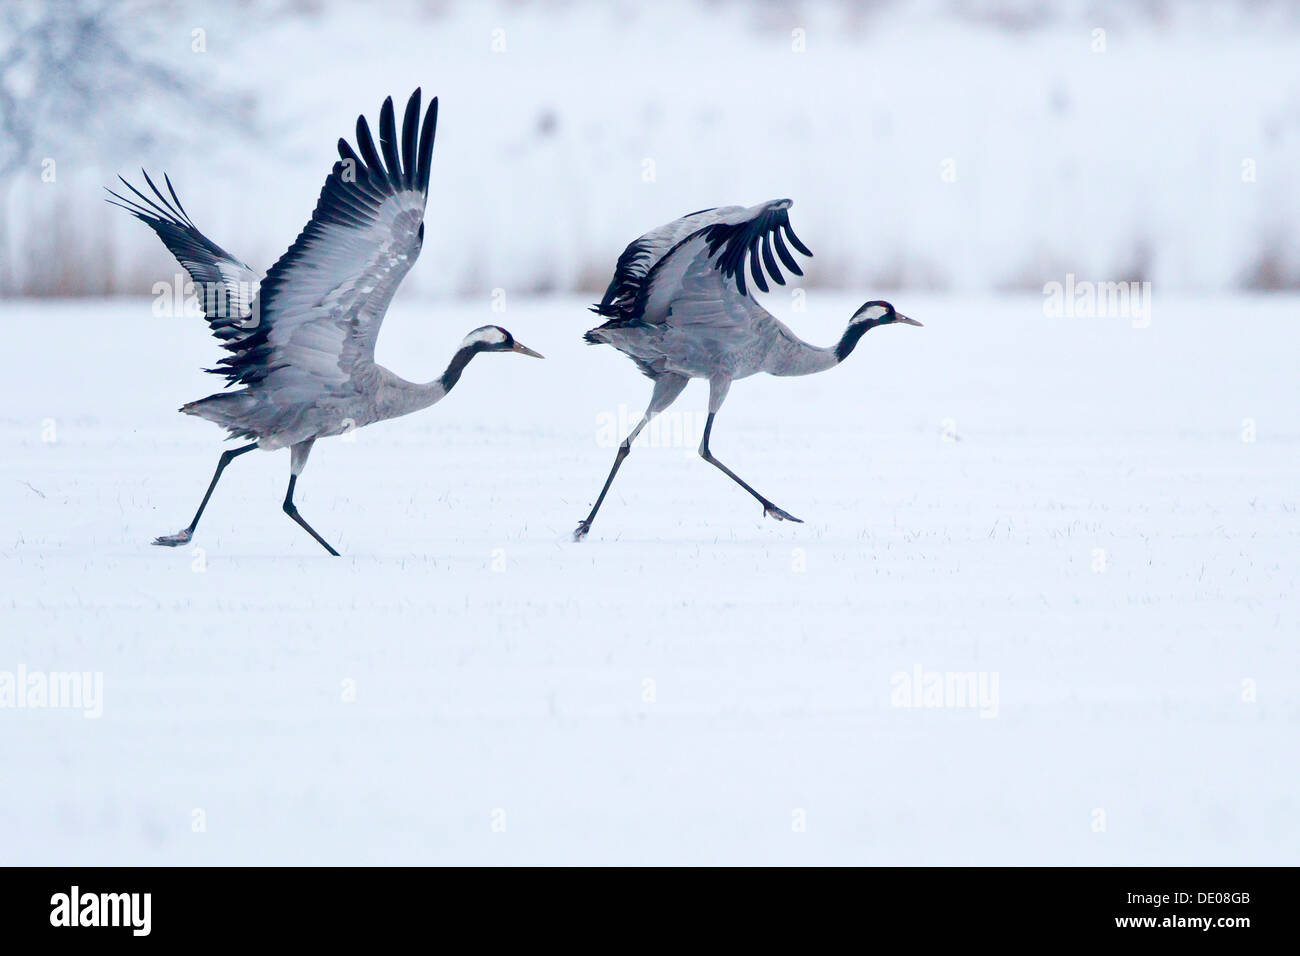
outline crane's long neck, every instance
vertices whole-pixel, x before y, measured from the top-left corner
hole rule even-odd
[[[472,345],[463,345],[453,356],[444,374],[429,385],[440,390],[439,398],[445,396],[457,383],[463,371],[475,355],[482,350],[482,346],[478,344]]]
[[[381,370],[385,377],[376,401],[376,420],[384,420],[408,414],[431,406],[445,397],[458,382],[466,366],[482,349],[481,344],[463,345],[453,356],[443,374],[428,383],[416,383],[407,381],[385,370]]]
[[[831,347],[815,346],[792,335],[788,338],[769,360],[767,371],[774,375],[791,376],[811,374],[829,369],[844,361],[856,346],[862,335],[876,324],[870,321],[850,323],[836,345]]]
[[[850,322],[840,340],[834,348],[837,363],[844,361],[853,350],[862,336],[869,330],[874,327],[877,323],[871,320],[866,321]]]

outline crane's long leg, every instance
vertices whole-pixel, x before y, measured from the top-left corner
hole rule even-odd
[[[715,415],[725,399],[730,386],[730,379],[710,379],[709,411],[699,451],[702,458],[716,467],[748,492],[764,506],[764,515],[780,520],[788,520],[802,524],[802,521],[772,503],[713,456],[708,447]]]
[[[226,451],[220,457],[217,467],[205,494],[189,526],[176,534],[157,537],[152,543],[159,546],[176,547],[189,543],[207,504],[226,466],[237,457],[258,447],[258,442],[253,442],[248,445]]]
[[[679,395],[689,381],[686,377],[667,372],[655,380],[654,390],[648,407],[643,417],[619,447],[615,460],[602,489],[588,516],[580,522],[573,534],[574,541],[580,541],[590,530],[591,525],[604,500],[623,461],[630,452],[630,446],[644,427],[652,418],[670,405]]]
[[[333,556],[339,556],[338,552],[313,529],[300,514],[293,502],[293,495],[297,479],[303,469],[315,439],[308,440],[291,446],[291,474],[283,506],[284,512],[306,531]]]

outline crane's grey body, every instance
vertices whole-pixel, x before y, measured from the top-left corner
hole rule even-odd
[[[667,374],[711,380],[721,376],[735,381],[762,372],[779,376],[801,375],[826,370],[837,364],[833,349],[817,347],[801,340],[787,327],[754,302],[752,309],[738,310],[734,323],[721,328],[694,328],[674,321],[675,315],[641,328],[593,330],[592,337],[611,345],[653,370],[652,379]]]
[[[436,96],[420,123],[420,92],[417,88],[407,104],[399,141],[391,97],[382,106],[378,149],[363,115],[356,121],[359,156],[343,138],[338,143],[340,158],[327,178],[311,220],[287,251],[261,281],[251,268],[206,238],[189,218],[167,179],[170,202],[145,173],[153,199],[126,183],[139,201],[111,193],[127,210],[153,228],[194,280],[208,324],[230,353],[212,372],[241,387],[186,404],[180,411],[220,424],[234,437],[251,439],[252,443],[224,454],[196,516],[186,530],[154,541],[171,547],[188,542],[225,465],[247,450],[291,448],[290,483],[283,509],[331,553],[337,553],[301,519],[292,503],[293,487],[316,440],[427,408],[446,396],[473,355],[486,351],[514,351],[536,356],[500,327],[486,326],[468,334],[441,377],[423,384],[406,381],[374,361],[375,344],[388,306],[421,251],[438,103]]]
[[[234,436],[255,438],[261,450],[275,450],[318,438],[337,436],[374,423],[406,415],[433,405],[448,394],[439,380],[424,384],[409,382],[370,360],[364,368],[358,367],[351,378],[339,388],[324,393],[314,400],[304,401],[294,399],[292,391],[252,388],[216,395],[182,407],[183,412],[201,417],[227,428]]]
[[[785,243],[786,238],[802,254],[812,256],[791,230],[787,211],[793,203],[784,198],[751,207],[728,206],[694,212],[633,241],[620,257],[614,276],[601,302],[592,309],[609,321],[585,334],[589,344],[610,344],[627,355],[656,383],[646,414],[623,443],[605,485],[588,517],[577,526],[575,541],[585,536],[630,446],[647,422],[671,404],[693,377],[710,382],[709,416],[699,454],[750,492],[763,505],[765,515],[781,520],[800,521],[771,503],[713,457],[708,447],[713,421],[733,381],[762,372],[779,376],[805,375],[827,370],[844,360],[867,329],[892,322],[921,324],[896,313],[890,304],[872,300],[859,309],[836,347],[821,347],[805,342],[749,295],[745,275],[747,265],[752,282],[766,293],[769,280],[785,285],[779,262],[796,275],[803,274]]]

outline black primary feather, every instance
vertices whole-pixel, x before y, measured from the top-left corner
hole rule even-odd
[[[754,218],[735,224],[720,223],[709,226],[702,230],[708,242],[709,254],[716,257],[716,266],[726,276],[735,280],[739,293],[743,296],[748,294],[744,273],[747,257],[751,278],[760,291],[769,292],[763,269],[777,284],[785,285],[785,280],[772,256],[769,241],[774,235],[778,254],[785,265],[796,275],[803,274],[781,240],[782,229],[799,252],[811,257],[812,253],[794,234],[790,225],[788,211],[790,200],[777,200],[767,204]],[[762,249],[760,262],[760,244]]]
[[[367,173],[370,178],[378,178],[384,175],[384,167],[376,148],[369,126],[363,113],[358,118],[356,128],[357,145],[361,156],[364,160]]]
[[[395,125],[394,107],[391,96],[385,100],[381,109],[380,124],[380,144],[387,169],[389,181],[395,190],[404,188]]]
[[[436,132],[439,103],[438,97],[433,97],[425,117],[420,134],[417,189],[427,194],[430,178],[432,153]]]
[[[410,97],[404,115],[402,131],[402,165],[405,188],[414,188],[417,162],[420,100],[421,92],[418,87]]]

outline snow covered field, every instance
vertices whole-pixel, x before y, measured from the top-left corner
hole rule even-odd
[[[288,454],[244,456],[229,468],[190,549],[160,550],[148,542],[187,523],[222,448],[218,429],[173,411],[220,384],[196,370],[218,355],[200,319],[153,318],[148,300],[1,305],[0,518],[0,681],[5,673],[102,672],[102,717],[38,706],[0,710],[0,863],[60,863],[1300,863],[1295,745],[1300,724],[1297,300],[1157,297],[1147,329],[1123,319],[1046,319],[1039,296],[979,298],[898,293],[893,301],[927,327],[874,330],[844,368],[804,379],[753,378],[736,384],[714,430],[715,454],[806,525],[766,522],[752,500],[694,454],[707,388],[693,383],[655,447],[633,451],[587,541],[569,541],[613,460],[609,423],[639,415],[650,388],[623,356],[580,342],[592,319],[579,299],[437,302],[399,295],[380,342],[379,359],[410,379],[432,379],[469,328],[496,321],[548,357],[480,356],[441,406],[317,446],[297,494],[303,515],[344,553],[333,560],[280,512]],[[803,314],[775,295],[770,307],[810,340],[832,342],[861,299],[811,291]],[[932,708],[899,706],[915,673],[973,674],[985,697]]]

